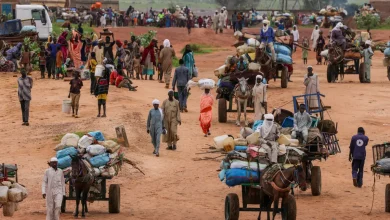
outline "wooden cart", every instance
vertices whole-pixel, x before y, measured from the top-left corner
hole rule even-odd
[[[88,199],[88,201],[108,201],[109,213],[119,213],[120,211],[120,185],[118,184],[110,184],[108,192],[108,198],[107,195],[107,190],[106,186],[107,186],[106,180],[108,179],[112,179],[113,178],[95,177],[95,181],[93,185],[96,190],[96,191],[92,190],[92,186],[89,192]],[[64,196],[62,201],[61,210],[62,213],[65,213],[66,209],[66,201],[69,200],[76,200],[75,191],[71,181],[70,180],[68,186],[69,184],[68,196]]]
[[[374,162],[383,158],[384,158],[386,152],[390,152],[390,142],[388,143],[387,143],[375,145],[372,148],[373,156],[373,160]],[[386,185],[385,192],[385,212],[386,212],[390,213],[390,183]],[[373,171],[374,175],[389,176],[390,178],[390,173],[385,173],[375,170],[375,164],[371,166],[371,170]]]
[[[254,212],[267,211],[265,204],[269,202],[265,200],[270,198],[268,196],[264,196],[262,191],[258,185],[248,184],[241,184],[242,191],[242,207],[240,207],[239,196],[234,193],[230,193],[226,196],[225,201],[225,220],[239,220],[239,212]],[[278,213],[281,213],[283,219],[292,220],[296,219],[297,212],[297,208],[295,198],[290,193],[287,199],[287,206],[282,206],[279,210],[278,208]],[[248,205],[256,206],[258,207],[248,207]]]
[[[18,168],[17,164],[6,164],[2,163],[1,165],[0,163],[0,183],[4,181],[9,181],[11,180],[15,182],[18,182]]]

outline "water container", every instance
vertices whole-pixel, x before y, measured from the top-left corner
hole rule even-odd
[[[218,136],[213,139],[214,141],[215,147],[218,148],[223,148],[223,142],[227,137],[228,139],[228,135],[221,135],[223,136]]]
[[[62,108],[62,112],[65,113],[70,114],[71,112],[71,100],[63,100]]]
[[[95,69],[95,77],[102,77],[103,76],[103,72],[105,69],[103,65],[97,65]]]

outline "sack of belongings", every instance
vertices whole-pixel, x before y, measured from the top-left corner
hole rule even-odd
[[[215,81],[211,79],[200,79],[198,82],[198,84],[199,88],[203,90],[208,89],[213,89],[215,86]]]
[[[252,62],[253,63],[249,63],[248,68],[250,70],[255,71],[259,71],[261,66],[260,65],[260,64]]]
[[[257,171],[250,170],[244,169],[230,169],[226,171],[226,185],[231,186],[231,187],[234,186],[246,183],[257,183],[261,180],[259,180],[259,175]]]
[[[373,166],[372,165],[372,169],[375,173],[386,174],[390,174],[390,158],[382,158],[384,159],[377,160]]]
[[[0,206],[2,206],[4,216],[12,217],[14,213],[14,212],[18,210],[18,203],[24,201],[22,200],[26,199],[28,194],[26,188],[21,185],[17,183],[11,183],[14,181],[4,181],[0,183]]]
[[[56,157],[58,159],[68,156],[76,156],[78,153],[77,149],[74,147],[71,147],[58,151],[57,150]]]

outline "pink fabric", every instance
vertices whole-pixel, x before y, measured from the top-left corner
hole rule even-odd
[[[72,38],[70,42],[71,47],[70,45],[71,52],[70,50],[71,58],[72,59],[73,59],[74,64],[76,68],[78,68],[82,65],[81,56],[81,52],[82,44],[80,41],[80,39],[81,35],[77,32],[73,30],[73,33]],[[75,38],[78,38],[78,42],[74,41],[77,39]]]
[[[202,95],[200,103],[200,118],[199,116],[200,125],[204,134],[207,134],[211,126],[212,116],[212,107],[214,100],[212,96],[210,95],[205,94],[203,95]]]

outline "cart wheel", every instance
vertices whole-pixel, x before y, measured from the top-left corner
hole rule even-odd
[[[388,66],[387,69],[387,76],[390,82],[390,66]]]
[[[385,194],[385,212],[390,212],[390,184],[388,184],[386,185]]]
[[[282,211],[282,219],[291,220],[296,220],[297,212],[296,200],[295,199],[291,194],[289,194],[285,203],[286,204],[282,206],[283,210]]]
[[[225,220],[238,220],[239,218],[239,200],[238,195],[234,193],[231,193],[227,195],[225,199]]]
[[[222,98],[221,97],[218,101],[218,121],[221,123],[226,123],[227,121],[227,103],[226,99]]]
[[[287,67],[283,67],[281,73],[281,88],[287,88],[288,84],[288,69]]]
[[[360,83],[364,83],[365,79],[365,70],[364,63],[361,63],[359,69],[359,79]]]
[[[315,196],[319,196],[321,193],[321,170],[319,166],[313,166],[311,170],[311,187],[312,195]]]
[[[119,213],[120,211],[120,185],[118,184],[111,184],[109,188],[109,213]]]
[[[61,213],[65,213],[66,211],[66,196],[63,196],[61,207]]]
[[[330,83],[332,82],[332,75],[333,69],[331,64],[328,64],[327,69],[327,82]]]

